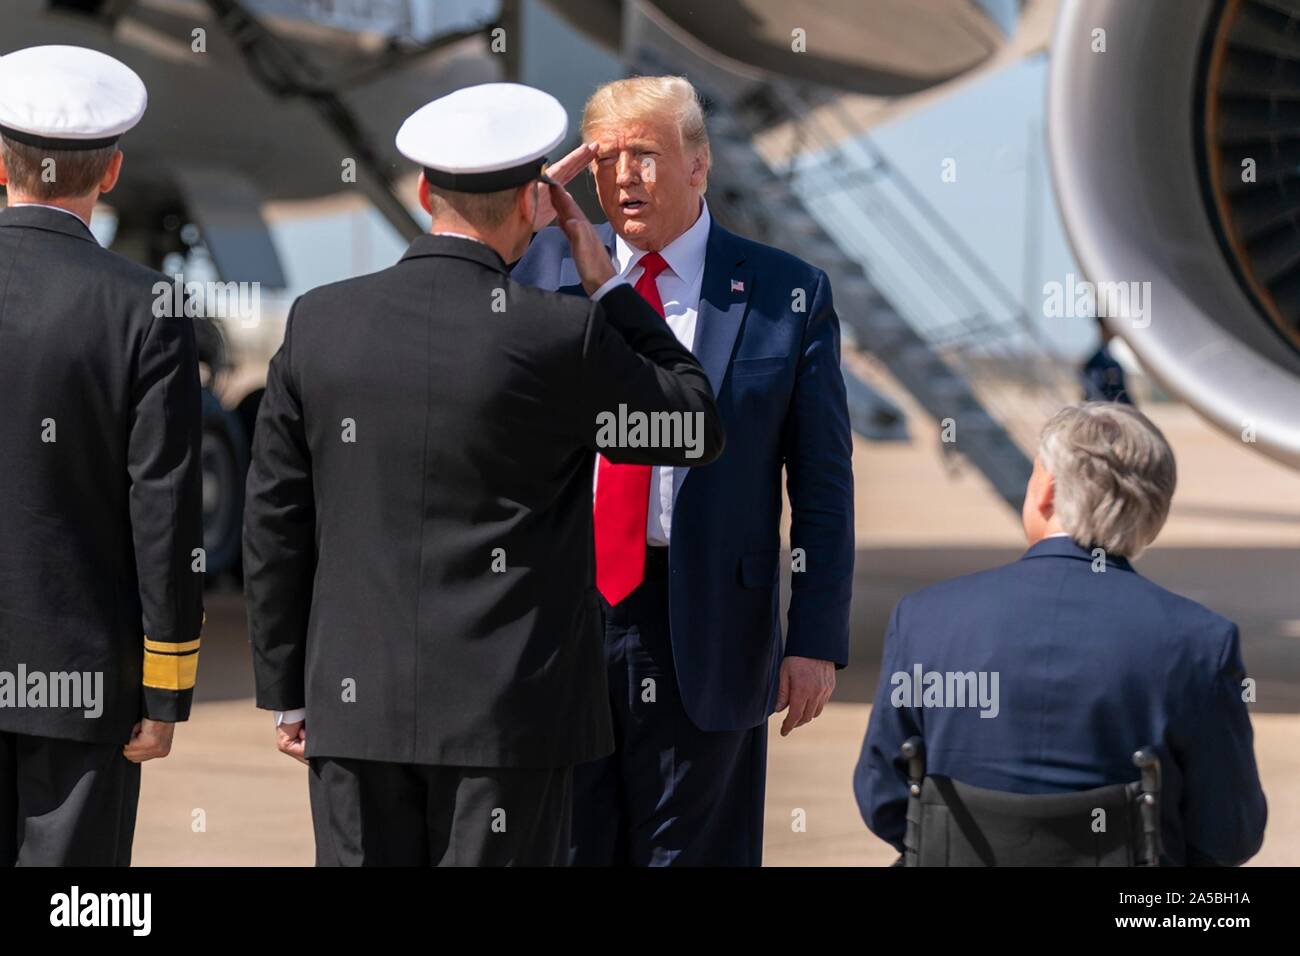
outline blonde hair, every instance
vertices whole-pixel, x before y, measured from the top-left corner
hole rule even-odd
[[[680,135],[682,146],[703,153],[706,166],[711,162],[711,153],[701,99],[692,84],[682,76],[638,76],[609,82],[597,88],[585,105],[581,127],[583,139],[588,143],[597,131],[619,123],[641,121],[666,116],[672,117]]]
[[[1134,558],[1156,538],[1166,521],[1176,484],[1176,465],[1173,452],[1159,428],[1132,406],[1107,402],[1093,402],[1063,408],[1046,424],[1040,439],[1039,458],[1055,480],[1055,510],[1061,526],[1079,545],[1101,547],[1110,554]]]

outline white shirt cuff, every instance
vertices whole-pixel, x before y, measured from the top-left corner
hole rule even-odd
[[[627,284],[626,278],[620,274],[616,274],[600,286],[590,297],[592,301],[600,301],[602,297],[615,287],[621,284]]]
[[[305,707],[288,711],[275,711],[275,723],[277,727],[287,723],[296,723],[304,721],[306,716],[306,712]]]

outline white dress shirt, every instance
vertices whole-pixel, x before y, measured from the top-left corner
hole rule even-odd
[[[706,203],[702,199],[700,213],[694,224],[659,252],[667,264],[656,280],[667,323],[680,343],[693,351],[711,218]],[[670,466],[653,466],[647,521],[647,543],[653,546],[666,546],[670,543],[672,514],[674,503],[674,468]],[[620,236],[616,236],[614,258],[619,277],[635,284],[645,270],[639,263],[645,252],[631,245]]]

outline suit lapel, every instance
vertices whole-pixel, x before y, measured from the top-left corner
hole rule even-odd
[[[719,396],[752,290],[752,275],[744,265],[744,256],[732,241],[730,235],[714,222],[710,228],[697,320],[696,340],[693,351],[706,373],[715,396]]]
[[[692,350],[706,373],[715,397],[719,396],[747,308],[753,286],[752,271],[746,268],[743,254],[732,240],[732,236],[720,227],[714,220],[710,228],[699,306],[697,312],[695,343]],[[673,472],[674,502],[692,469],[688,467],[676,467]]]

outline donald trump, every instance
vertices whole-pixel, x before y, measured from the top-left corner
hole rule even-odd
[[[785,735],[819,716],[847,659],[849,609],[854,548],[850,428],[839,360],[839,327],[826,274],[792,255],[735,235],[714,221],[705,198],[711,155],[701,103],[690,83],[679,76],[622,79],[599,88],[586,105],[582,122],[584,145],[549,171],[562,182],[588,169],[608,223],[599,229],[617,271],[646,298],[708,374],[728,438],[722,457],[706,467],[646,467],[598,463],[594,507],[596,576],[605,612],[605,651],[615,728],[615,755],[576,767],[572,863],[583,865],[759,865],[761,858],[767,717],[785,710]],[[544,229],[512,271],[516,281],[583,295],[567,238],[560,229]],[[792,588],[784,645],[779,614],[782,474],[791,504]]]

